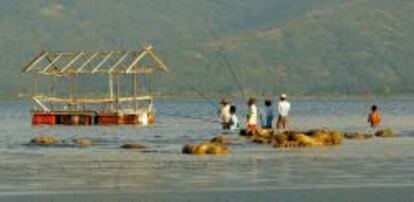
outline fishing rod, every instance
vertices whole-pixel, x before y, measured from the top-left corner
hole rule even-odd
[[[236,84],[240,91],[243,97],[246,97],[246,95],[243,87],[242,86],[240,81],[236,74],[236,73],[232,67],[232,66],[227,56],[223,53],[219,53],[222,58],[224,61],[231,75],[236,82]]]
[[[218,111],[221,109],[213,102],[204,94],[195,87],[194,86],[193,84],[188,81],[184,79],[183,79],[179,81],[183,81],[189,88],[190,86],[190,89],[196,93],[213,108]],[[172,79],[174,80],[178,80],[176,76],[172,74],[170,75],[172,75]]]
[[[163,115],[171,117],[177,117],[189,119],[195,120],[194,119],[208,122],[213,123],[220,123],[220,121],[207,118],[193,116],[189,115],[178,114],[160,113]]]
[[[229,58],[228,59],[227,55],[220,51],[217,51],[217,52],[221,57],[223,60],[233,79],[236,83],[237,87],[241,93],[242,96],[245,97],[246,97],[246,94],[242,85],[239,78],[238,77],[236,73],[232,67],[232,65]],[[211,33],[210,33],[215,39],[219,39],[218,34],[215,33],[211,31]],[[211,28],[210,30],[212,30]]]

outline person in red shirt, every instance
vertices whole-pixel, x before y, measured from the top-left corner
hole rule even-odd
[[[377,105],[373,105],[371,108],[371,112],[368,117],[368,121],[373,129],[374,128],[375,128],[379,126],[381,122],[381,115],[378,111],[378,107]]]

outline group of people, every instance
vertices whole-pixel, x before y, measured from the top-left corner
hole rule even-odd
[[[263,113],[260,113],[256,104],[256,98],[249,98],[247,102],[248,107],[248,111],[246,119],[246,129],[254,130],[258,128],[259,118],[261,124],[261,128],[266,129],[273,129],[273,122],[275,115],[273,104],[272,100],[268,99],[264,100],[264,108]],[[230,101],[226,99],[222,99],[220,103],[221,104],[220,115],[221,122],[223,130],[227,130],[234,131],[240,129],[240,124],[239,119],[236,113],[237,109]],[[276,129],[286,129],[288,122],[288,117],[291,106],[290,102],[287,99],[287,94],[281,94],[277,106],[277,114],[278,116],[276,124]],[[368,116],[368,122],[372,128],[377,128],[380,124],[382,119],[376,104],[371,107],[371,112]]]
[[[273,122],[275,115],[273,104],[272,100],[268,99],[265,100],[264,105],[265,107],[263,113],[260,113],[257,107],[256,103],[256,99],[250,97],[247,102],[248,107],[248,111],[246,119],[246,128],[249,129],[254,130],[258,128],[259,118],[260,118],[261,127],[264,128],[269,129],[273,128]],[[236,114],[236,106],[231,104],[230,100],[223,99],[220,104],[221,104],[220,117],[223,130],[227,130],[234,131],[240,128],[240,123],[238,118]],[[278,117],[276,125],[276,129],[284,129],[287,127],[289,111],[290,111],[290,104],[287,99],[287,94],[282,94],[278,103],[277,108]]]

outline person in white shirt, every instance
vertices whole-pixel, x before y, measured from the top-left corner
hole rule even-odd
[[[255,102],[256,102],[254,98],[250,98],[247,103],[248,105],[247,123],[247,129],[254,130],[258,129],[257,128],[257,121],[258,117],[257,108]]]
[[[220,103],[222,106],[220,110],[219,116],[220,116],[222,127],[223,130],[227,130],[230,129],[230,123],[231,117],[230,108],[231,106],[229,101],[225,99],[222,99]]]
[[[280,100],[278,104],[278,114],[279,114],[277,122],[277,129],[285,129],[287,125],[289,112],[290,110],[290,104],[287,100],[287,96],[286,94],[282,94],[280,97]]]

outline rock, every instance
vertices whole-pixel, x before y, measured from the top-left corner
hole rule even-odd
[[[206,154],[215,155],[227,155],[229,153],[228,148],[224,147],[220,145],[216,145],[212,144],[214,145],[209,145],[208,150],[207,148]]]
[[[285,131],[281,133],[274,135],[273,139],[275,142],[274,147],[304,147],[321,146],[336,145],[341,144],[343,137],[342,132],[338,131],[332,131],[324,129],[322,130],[316,130],[304,132],[292,131]]]
[[[288,137],[286,135],[282,134],[276,134],[273,139],[275,140],[275,144],[282,145],[286,144],[288,141]]]
[[[296,142],[292,141],[288,141],[282,144],[278,144],[276,143],[275,142],[274,147],[279,148],[292,148],[299,147],[299,146]]]
[[[249,137],[250,137],[254,136],[258,133],[256,129],[253,130],[249,129],[241,129],[239,133],[240,136]]]
[[[254,136],[266,139],[272,139],[274,131],[272,130],[274,129],[260,129],[255,131],[257,132],[254,135]]]
[[[92,146],[96,144],[92,141],[87,139],[75,139],[72,141],[76,144],[77,144],[82,147]]]
[[[343,132],[339,131],[337,131],[322,129],[323,130],[318,130],[312,131],[311,136],[318,140],[320,142],[324,144],[322,145],[338,145],[342,143],[343,136]]]
[[[373,134],[369,134],[363,133],[354,132],[352,133],[345,133],[344,137],[347,139],[356,140],[364,140],[373,138],[374,136]]]
[[[220,136],[216,137],[210,140],[211,143],[221,144],[226,145],[231,144],[232,140],[230,137],[226,136]]]
[[[203,143],[199,144],[188,144],[184,146],[182,152],[183,154],[198,155],[204,155],[208,154],[209,155],[225,155],[229,153],[229,152],[228,148],[225,147],[220,144],[210,143]]]
[[[342,142],[342,140],[344,136],[343,132],[337,131],[331,131],[331,144],[334,145],[340,145]]]
[[[306,135],[304,134],[296,134],[294,137],[294,142],[299,146],[305,147],[316,146],[322,146],[323,144],[322,142],[317,139],[314,138]]]
[[[317,131],[312,131],[312,132],[311,136],[315,139],[316,139],[320,142],[324,144],[331,144],[331,135],[329,131],[325,130],[315,130]]]
[[[198,155],[202,155],[206,154],[208,149],[209,149],[210,145],[210,143],[204,143],[202,144],[196,145],[193,151],[193,154]]]
[[[142,144],[136,143],[128,143],[121,146],[122,149],[134,149],[138,150],[140,149],[144,149],[148,148],[147,146]]]
[[[378,137],[384,138],[395,137],[397,136],[391,128],[384,128],[386,129],[378,130],[375,134],[375,136]]]
[[[58,143],[56,142],[58,141],[56,137],[50,136],[39,136],[41,137],[37,137],[31,140],[30,142],[34,144],[44,144],[46,145]]]
[[[260,137],[253,137],[252,142],[259,144],[269,144],[273,141],[270,139],[268,139]]]
[[[194,151],[195,145],[191,144],[188,144],[184,146],[182,150],[182,153],[185,154],[192,154]]]

